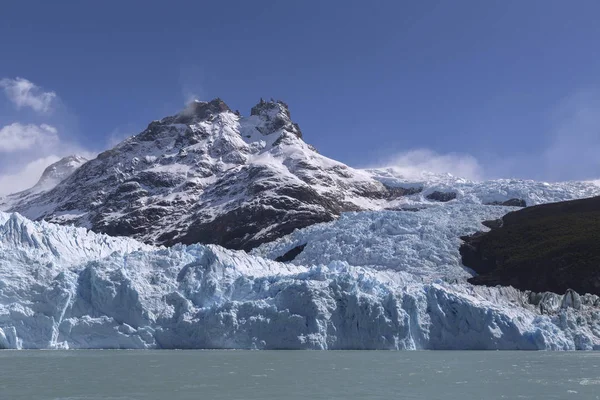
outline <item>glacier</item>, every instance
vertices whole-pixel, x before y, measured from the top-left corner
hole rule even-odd
[[[375,211],[344,213],[339,219],[307,227],[254,249],[251,254],[211,245],[176,245],[169,248],[146,245],[129,238],[110,237],[80,228],[31,221],[16,213],[0,213],[0,349],[153,348],[324,349],[490,349],[600,350],[600,301],[597,296],[568,292],[564,294],[522,292],[510,287],[490,288],[470,285],[465,280],[473,274],[460,264],[459,236],[486,229],[480,221],[500,217],[514,208],[482,204],[486,192],[492,197],[524,197],[540,203],[586,194],[599,190],[594,184],[547,186],[522,182],[497,182],[486,187],[452,181],[452,187],[460,189],[457,200],[442,204],[415,199],[418,211]],[[285,264],[273,260],[297,246],[306,246],[294,260]],[[398,177],[378,175],[392,185]],[[443,186],[445,181],[428,183],[428,187]]]

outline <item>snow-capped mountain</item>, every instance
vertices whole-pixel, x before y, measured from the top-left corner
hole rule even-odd
[[[32,189],[39,191],[46,191],[51,189],[70,176],[80,167],[88,161],[85,157],[75,155],[65,157],[46,168],[38,182]]]
[[[511,208],[460,203],[443,207],[434,207],[418,211],[388,211],[346,214],[339,220],[315,225],[254,250],[257,256],[212,245],[198,245],[155,248],[128,238],[112,238],[79,228],[29,221],[17,214],[0,213],[0,348],[227,348],[266,349],[600,349],[600,299],[591,295],[522,292],[512,288],[492,288],[469,285],[464,278],[469,275],[460,264],[457,236],[481,229],[478,219],[504,213]],[[287,264],[256,256],[277,257],[299,243],[305,246],[301,257]]]
[[[0,209],[19,212],[30,219],[77,225],[115,236],[129,236],[150,244],[201,243],[216,243],[232,249],[250,249],[310,225],[334,220],[344,211],[417,209],[456,201],[486,204],[521,206],[600,194],[598,186],[591,183],[574,183],[552,184],[515,180],[488,181],[483,185],[447,175],[423,174],[422,179],[407,179],[396,169],[358,170],[323,156],[303,140],[299,126],[292,121],[287,105],[280,101],[260,101],[246,118],[234,112],[219,98],[208,102],[193,101],[183,112],[151,123],[145,130],[85,163],[71,175],[54,173],[63,169],[54,167],[40,181],[55,182],[64,176],[64,180],[49,191],[36,189],[9,198]],[[81,165],[85,160],[77,159],[67,165]]]
[[[26,203],[38,197],[43,193],[52,189],[61,182],[70,176],[80,167],[89,160],[79,155],[71,155],[63,158],[47,167],[38,181],[34,186],[29,189],[0,198],[0,209],[8,209],[17,205]]]
[[[261,102],[252,108],[250,117],[241,117],[219,99],[208,102],[193,102],[181,113],[152,123],[141,133],[128,139],[85,164],[72,175],[44,195],[5,208],[32,218],[87,227],[97,232],[134,237],[148,243],[160,244],[189,243],[218,243],[230,248],[248,249],[302,227],[334,219],[342,212],[374,207],[378,201],[400,196],[399,190],[388,188],[368,174],[322,156],[311,146],[303,141],[299,126],[291,121],[287,105],[279,101]]]

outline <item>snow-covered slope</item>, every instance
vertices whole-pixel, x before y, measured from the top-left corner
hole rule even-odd
[[[13,205],[9,208],[35,220],[42,219],[58,223],[70,223],[113,235],[131,236],[152,244],[197,243],[218,243],[231,248],[249,248],[291,232],[296,228],[334,219],[341,212],[361,209],[370,202],[394,196],[385,186],[365,172],[353,169],[321,155],[303,141],[299,126],[291,121],[287,105],[281,101],[261,102],[252,109],[250,117],[241,117],[218,98],[210,102],[193,102],[181,113],[152,123],[140,134],[132,137],[87,163],[48,193]]]
[[[51,189],[70,176],[80,167],[88,161],[86,158],[78,155],[74,155],[65,157],[45,169],[40,179],[37,183],[31,190],[34,191],[46,191]]]
[[[564,201],[596,196],[600,195],[600,181],[578,181],[556,182],[551,183],[538,181],[517,179],[502,179],[483,181],[473,181],[447,174],[436,174],[424,172],[417,177],[411,175],[410,177],[404,176],[401,169],[393,168],[367,169],[366,171],[375,179],[390,187],[416,188],[421,191],[415,196],[401,197],[391,202],[391,204],[408,206],[415,202],[432,202],[426,197],[435,192],[448,193],[455,193],[457,202],[475,204],[484,204],[501,203],[512,199],[521,200],[528,206],[546,203]]]
[[[465,205],[450,210],[463,222],[443,217],[442,207],[414,212],[405,211],[346,215],[339,221],[319,225],[281,240],[278,244],[261,247],[255,251],[273,256],[297,241],[306,240],[305,265],[281,263],[211,245],[175,246],[171,248],[153,248],[125,238],[112,238],[79,229],[29,221],[18,215],[0,213],[0,348],[195,348],[340,349],[600,349],[600,302],[596,296],[533,294],[506,288],[475,287],[463,282],[464,271],[458,263],[454,234],[477,229],[475,221],[486,208],[500,214],[499,206]],[[424,260],[419,266],[405,265],[392,255],[421,255]],[[429,242],[431,232],[423,226],[435,220],[439,238]],[[345,242],[351,252],[329,253]],[[394,249],[385,252],[391,237],[398,239]],[[373,254],[360,254],[357,248],[373,248]]]

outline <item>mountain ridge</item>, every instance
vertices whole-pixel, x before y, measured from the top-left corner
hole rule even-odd
[[[177,243],[213,243],[236,249],[248,249],[305,226],[334,219],[342,212],[364,209],[364,203],[390,197],[393,193],[384,185],[367,174],[320,155],[313,147],[305,143],[298,124],[292,121],[287,104],[280,101],[260,101],[246,118],[236,114],[219,98],[208,102],[194,101],[178,114],[151,122],[145,130],[98,155],[43,196],[27,200],[8,208],[35,220],[42,219],[58,223],[70,223],[113,235],[134,237],[148,243],[171,245]]]
[[[304,141],[304,134],[293,120],[287,104],[279,100],[259,101],[246,117],[233,110],[220,97],[209,101],[193,101],[177,114],[150,122],[144,130],[84,163],[54,187],[43,192],[32,192],[27,196],[8,196],[9,201],[0,202],[0,210],[20,213],[32,220],[44,220],[61,224],[71,224],[115,236],[129,236],[149,244],[167,245],[201,243],[218,244],[228,248],[248,250],[314,224],[332,221],[346,211],[406,210],[413,211],[458,201],[497,206],[528,206],[548,202],[600,195],[599,186],[586,182],[548,183],[509,179],[478,183],[449,175],[423,173],[420,178],[407,178],[397,168],[356,169],[322,155],[312,146]]]

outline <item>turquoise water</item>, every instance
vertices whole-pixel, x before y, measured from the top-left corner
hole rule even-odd
[[[600,353],[586,352],[402,352],[345,351],[335,352],[304,351],[105,351],[0,351],[0,400],[45,400],[50,399],[73,400],[244,399],[452,399],[600,399]]]

